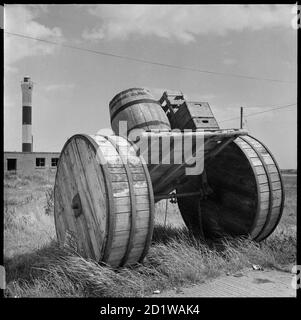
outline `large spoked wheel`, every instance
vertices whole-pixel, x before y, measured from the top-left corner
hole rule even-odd
[[[207,199],[201,201],[195,198],[179,199],[178,204],[184,220],[188,228],[197,234],[199,229],[203,229],[205,237],[215,239],[226,235],[235,236],[250,236],[253,240],[261,241],[269,236],[277,226],[282,214],[284,203],[284,190],[279,167],[269,150],[258,140],[250,136],[240,136],[213,159],[204,164],[209,184],[213,192]],[[195,191],[200,188],[196,177],[190,177],[188,183],[180,188],[180,192]]]
[[[138,157],[133,147],[126,139],[115,136],[101,136],[75,135],[67,141],[62,151],[58,164],[54,190],[55,223],[58,241],[62,244],[71,243],[82,256],[106,263],[114,267],[127,265],[142,261],[147,252],[150,245],[153,230],[154,210],[154,203],[152,187],[147,168],[142,159]]]

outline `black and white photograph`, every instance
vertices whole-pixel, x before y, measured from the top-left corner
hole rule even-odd
[[[0,267],[0,283],[4,298],[140,298],[152,299],[142,308],[97,299],[97,314],[115,319],[136,318],[146,315],[192,315],[200,317],[202,312],[201,298],[296,298],[300,284],[300,266],[297,261],[297,37],[300,26],[300,7],[293,3],[289,4],[64,4],[4,4],[1,11],[4,43],[3,116],[3,263]],[[194,297],[189,305],[181,302]],[[166,297],[170,303],[159,305]]]

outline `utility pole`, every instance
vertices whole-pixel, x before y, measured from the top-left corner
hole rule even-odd
[[[240,129],[243,129],[243,108],[241,105],[240,110]]]

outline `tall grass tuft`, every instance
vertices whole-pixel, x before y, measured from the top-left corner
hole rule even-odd
[[[46,216],[47,215],[49,215],[53,214],[54,206],[54,191],[53,187],[48,187],[45,192],[46,199],[46,203],[44,207]]]
[[[202,282],[225,273],[234,273],[244,268],[251,268],[253,264],[259,264],[265,268],[280,268],[281,259],[278,252],[274,251],[273,245],[276,239],[270,243],[258,244],[246,238],[232,239],[225,240],[216,248],[209,246],[190,236],[186,229],[177,229],[169,226],[164,231],[161,226],[155,226],[154,240],[144,263],[118,269],[113,269],[109,266],[82,257],[76,253],[59,247],[55,242],[31,255],[15,258],[6,262],[9,266],[7,270],[10,282],[6,291],[6,296],[19,296],[88,297],[141,297],[151,295],[154,290],[163,290]]]

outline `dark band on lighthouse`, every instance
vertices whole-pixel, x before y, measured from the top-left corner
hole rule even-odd
[[[31,125],[32,123],[32,110],[31,106],[23,106],[22,113],[22,124]]]
[[[22,143],[22,152],[32,152],[32,143]]]

